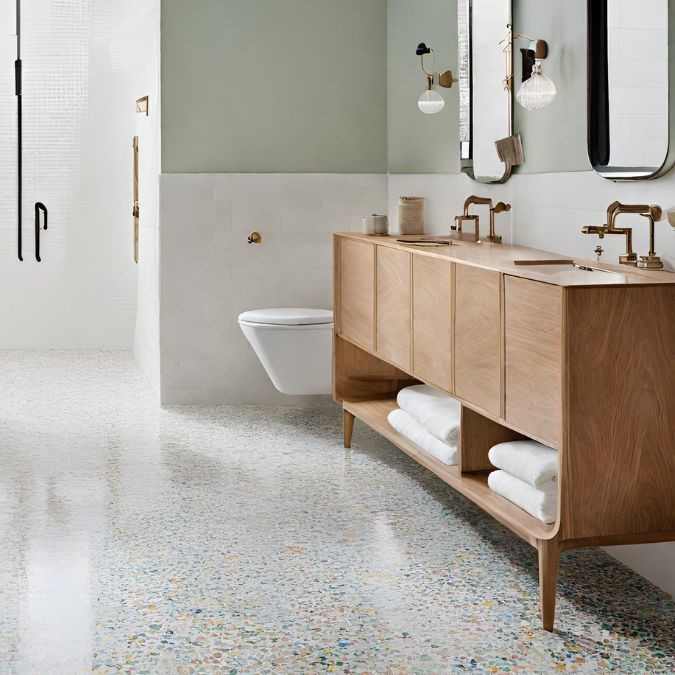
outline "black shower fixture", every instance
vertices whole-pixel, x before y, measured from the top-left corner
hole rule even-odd
[[[23,88],[21,42],[21,0],[16,0],[16,34],[17,48],[15,64],[15,92],[17,99],[17,191],[17,253],[19,261],[23,261],[23,235],[22,231],[23,211]],[[44,213],[44,229],[47,230],[47,209],[41,202],[37,202],[35,206],[36,222],[36,229],[35,256],[37,261],[41,263],[39,236],[40,212]]]

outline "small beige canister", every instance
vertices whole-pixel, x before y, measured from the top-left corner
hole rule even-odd
[[[424,234],[425,222],[425,198],[412,196],[401,196],[399,199],[399,233],[402,235],[417,235]]]

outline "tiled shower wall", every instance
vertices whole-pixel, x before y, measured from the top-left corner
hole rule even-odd
[[[130,348],[133,340],[136,302],[136,269],[132,260],[131,231],[131,140],[135,129],[134,97],[129,86],[135,48],[129,41],[136,2],[129,0],[23,0],[24,118],[25,159],[24,176],[24,263],[16,260],[16,100],[13,89],[13,63],[15,56],[13,0],[0,0],[0,129],[0,309],[3,319],[0,334],[0,348]],[[35,261],[33,251],[33,204],[42,200],[49,209],[49,228],[42,236],[42,264]]]
[[[244,310],[287,306],[332,308],[332,231],[361,229],[361,216],[386,211],[387,181],[386,175],[328,174],[166,174],[161,177],[161,399],[163,404],[229,403],[300,403],[302,399],[278,394],[240,330],[236,318]],[[255,230],[263,235],[262,245],[249,245],[246,237]]]

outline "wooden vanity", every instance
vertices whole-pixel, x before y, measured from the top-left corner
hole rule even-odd
[[[573,547],[675,541],[675,274],[588,262],[589,271],[569,264],[561,256],[528,248],[483,243],[418,248],[389,238],[343,233],[334,235],[334,398],[344,406],[344,446],[349,447],[356,416],[539,550],[541,619],[546,630],[553,629],[559,552]],[[492,468],[487,452],[495,443],[529,437],[559,450],[558,519],[554,524],[546,525],[490,490],[486,478]],[[397,407],[396,394],[401,388],[419,382],[431,384],[462,402],[462,421],[457,466],[445,466],[399,434],[387,423],[387,414]],[[561,264],[536,264],[544,260]]]

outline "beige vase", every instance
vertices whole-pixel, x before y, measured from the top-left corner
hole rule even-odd
[[[415,235],[424,234],[425,222],[425,198],[421,197],[413,197],[403,196],[399,198],[399,233],[402,235]]]

